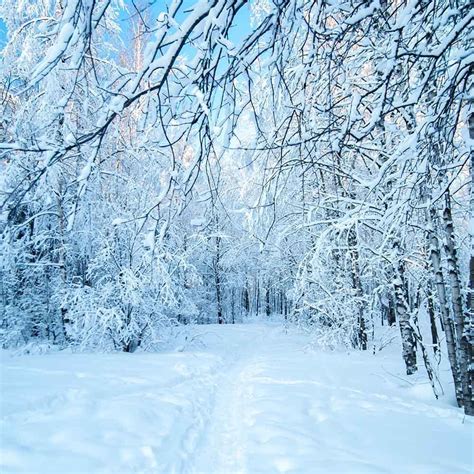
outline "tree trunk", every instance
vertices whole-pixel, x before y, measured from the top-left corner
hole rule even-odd
[[[351,272],[353,288],[356,294],[356,301],[358,316],[358,323],[357,346],[363,350],[367,350],[367,339],[366,326],[364,317],[362,297],[363,299],[363,291],[360,278],[359,259],[357,236],[355,229],[350,228],[348,238],[349,250],[351,261]]]
[[[265,295],[265,312],[267,317],[269,317],[271,313],[270,298],[270,284],[268,283],[266,288]]]
[[[461,290],[461,282],[456,247],[454,237],[454,227],[452,218],[450,194],[448,189],[445,195],[445,207],[443,213],[444,230],[445,230],[444,248],[447,261],[447,271],[450,283],[452,307],[453,311],[456,330],[456,337],[458,353],[458,360],[462,389],[462,402],[468,401],[470,395],[468,375],[469,366],[468,351],[468,346],[464,337],[464,317]]]
[[[439,347],[439,338],[436,323],[436,318],[433,299],[434,298],[433,289],[431,281],[429,281],[428,286],[427,307],[430,320],[430,325],[432,341],[434,355],[438,353]]]
[[[470,201],[470,238],[471,250],[469,266],[469,285],[467,309],[465,317],[465,328],[462,337],[462,343],[467,361],[467,371],[463,376],[463,386],[465,387],[464,396],[464,408],[467,415],[474,416],[474,147],[473,143],[474,139],[474,112],[469,115],[469,135],[471,140],[470,149],[470,172],[471,178]]]
[[[260,282],[258,278],[257,277],[256,284],[255,294],[256,310],[256,314],[258,317],[260,310]]]
[[[232,324],[235,324],[235,288],[232,288],[231,291],[231,312]]]
[[[462,395],[461,384],[457,359],[456,344],[454,333],[454,328],[449,313],[449,308],[446,295],[446,289],[443,272],[441,266],[441,256],[438,238],[434,229],[434,224],[436,216],[436,209],[430,208],[430,227],[429,231],[430,243],[430,258],[440,306],[441,319],[443,324],[445,335],[449,360],[453,377],[457,401],[459,406],[462,406]]]
[[[62,188],[61,184],[56,194],[57,207],[59,219],[59,246],[58,250],[59,268],[61,279],[61,284],[62,290],[66,290],[67,282],[65,244],[65,230],[66,226],[62,198]],[[67,308],[61,306],[60,311],[60,329],[65,342],[69,342],[69,336],[68,338],[67,328],[70,322]]]
[[[415,337],[413,328],[410,323],[410,314],[406,296],[406,287],[404,275],[404,268],[403,263],[397,251],[396,253],[399,260],[394,269],[394,281],[393,281],[395,297],[395,307],[399,324],[402,342],[402,355],[405,362],[407,375],[414,374],[417,370],[416,345]],[[400,247],[397,241],[393,246],[397,249]]]
[[[250,303],[248,286],[248,282],[246,279],[245,285],[243,289],[243,306],[246,313],[248,314],[250,309]]]
[[[221,238],[218,236],[216,236],[216,255],[214,267],[215,282],[216,294],[217,314],[217,318],[218,324],[223,324],[224,320],[222,310],[222,294],[221,287],[220,264],[220,244]]]
[[[394,303],[392,294],[389,291],[388,298],[388,304],[387,321],[389,326],[396,324],[396,314],[395,303]]]

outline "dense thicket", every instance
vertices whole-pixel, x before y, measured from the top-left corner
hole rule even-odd
[[[152,2],[123,3],[118,0],[49,0],[42,2],[3,1],[0,12],[10,32],[1,63],[1,159],[1,341],[7,347],[38,340],[81,347],[132,351],[157,345],[164,325],[191,322],[235,322],[247,314],[278,315],[312,329],[319,344],[373,349],[383,325],[399,325],[407,374],[413,374],[423,361],[436,390],[434,363],[446,351],[452,370],[458,404],[474,415],[473,224],[473,196],[474,124],[472,88],[474,13],[467,0],[352,1],[257,0],[253,2],[224,0],[174,1],[163,9]]]

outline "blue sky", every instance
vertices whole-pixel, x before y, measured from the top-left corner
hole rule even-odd
[[[4,46],[6,42],[6,32],[7,32],[5,23],[3,22],[1,18],[0,19],[0,50],[3,49]]]
[[[244,5],[237,16],[235,24],[231,31],[230,38],[233,41],[237,42],[241,41],[244,37],[250,33],[250,12],[248,7]],[[7,39],[7,29],[5,24],[0,17],[0,51],[5,46]],[[196,2],[196,0],[185,0],[183,3],[184,11]],[[126,30],[126,22],[129,21],[129,15],[124,14],[122,18],[123,25],[123,29]],[[160,10],[157,6],[161,2],[156,2],[152,8],[156,13]]]

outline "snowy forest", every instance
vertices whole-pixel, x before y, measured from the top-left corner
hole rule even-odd
[[[70,357],[118,357],[126,371],[134,357],[159,357],[181,333],[183,346],[176,352],[187,364],[201,334],[228,335],[237,348],[249,343],[248,328],[256,323],[263,344],[278,330],[310,353],[300,355],[299,365],[313,365],[315,349],[336,372],[357,359],[361,378],[369,377],[377,357],[387,357],[400,369],[398,377],[405,386],[427,386],[426,405],[462,417],[465,428],[474,412],[474,11],[468,0],[1,0],[0,17],[6,32],[0,55],[0,340],[5,364],[53,359],[67,372]],[[302,465],[228,465],[195,464],[123,464],[109,472],[469,472],[470,446],[464,452],[467,468],[453,465],[418,471],[399,465],[399,470],[368,470],[351,464],[321,471]],[[57,472],[49,468],[19,467],[10,447],[5,472]],[[469,434],[463,430],[450,438],[469,445]],[[95,472],[92,466],[81,465],[78,472]],[[281,353],[276,341],[268,353]]]

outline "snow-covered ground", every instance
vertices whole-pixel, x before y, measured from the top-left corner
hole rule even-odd
[[[188,343],[177,342],[176,350],[163,353],[109,354],[80,354],[62,353],[16,356],[4,351],[1,357],[1,472],[56,473],[266,473],[290,472],[301,473],[465,473],[472,472],[472,421],[463,419],[461,411],[452,406],[451,387],[446,387],[447,395],[436,402],[427,383],[406,380],[401,361],[388,349],[375,355],[308,350],[306,335],[293,331],[287,332],[278,325],[249,324],[188,328]]]

